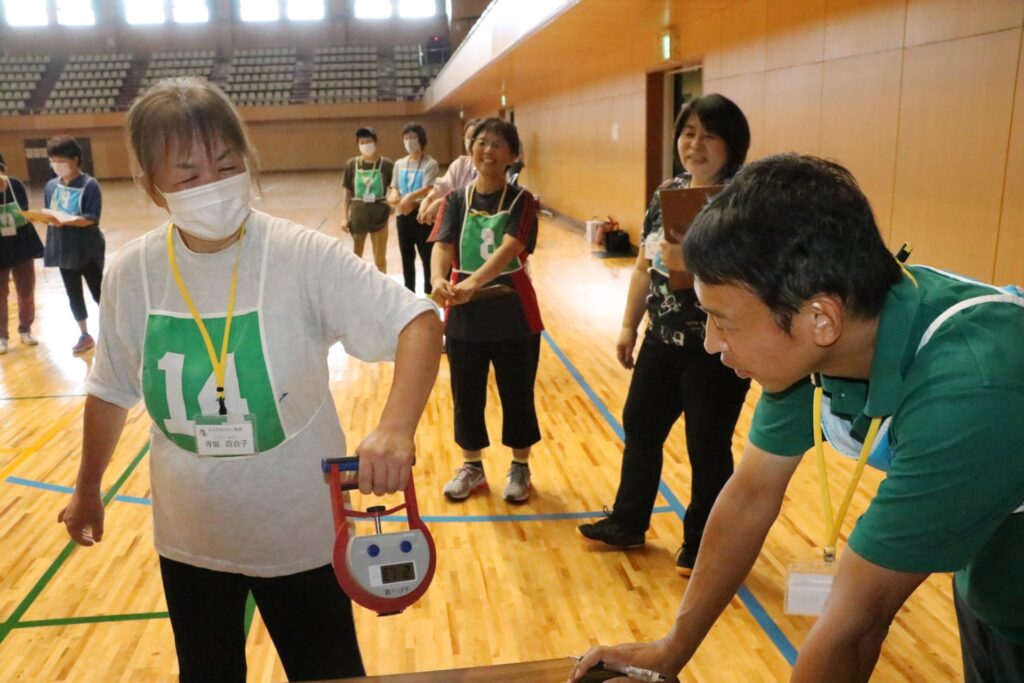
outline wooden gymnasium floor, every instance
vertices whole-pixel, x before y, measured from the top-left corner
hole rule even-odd
[[[669,626],[686,583],[674,573],[673,555],[681,539],[681,516],[688,499],[689,473],[680,425],[668,440],[663,485],[646,548],[631,552],[609,552],[583,542],[574,528],[612,502],[618,478],[622,434],[619,420],[630,377],[612,357],[631,266],[630,259],[594,259],[580,234],[544,219],[532,271],[547,328],[541,353],[537,397],[543,440],[533,451],[535,495],[526,506],[510,507],[499,496],[509,455],[496,447],[484,455],[496,490],[458,505],[447,503],[439,491],[460,461],[451,436],[453,415],[445,361],[418,433],[419,464],[415,470],[421,508],[438,543],[439,563],[433,586],[419,603],[402,615],[382,619],[357,608],[358,632],[369,673],[383,674],[555,658],[582,652],[590,645],[660,637]],[[74,482],[79,455],[84,385],[91,357],[74,357],[69,350],[77,335],[57,271],[38,267],[36,348],[23,347],[13,338],[10,354],[0,357],[0,681],[162,681],[175,679],[176,661],[151,538],[147,449],[148,418],[135,408],[103,483],[109,500],[104,542],[91,549],[74,548],[56,518]],[[781,608],[786,564],[813,558],[822,527],[813,464],[806,458],[753,572],[682,677],[687,681],[783,681],[813,620],[784,615]],[[962,678],[949,576],[934,576],[917,591],[892,626],[874,681],[948,681]],[[264,175],[261,208],[337,236],[340,189],[336,173]],[[371,429],[384,401],[392,368],[349,360],[336,346],[329,360],[340,422],[354,444]],[[163,217],[126,181],[104,183],[104,221],[109,257],[132,238],[157,225]],[[249,681],[282,681],[285,676],[257,612],[248,635]],[[880,479],[869,471],[848,520],[862,512]],[[493,386],[487,411],[491,435],[500,434],[500,414]],[[739,454],[755,397],[752,390],[733,443]],[[851,468],[845,463],[834,466],[833,499],[837,501]],[[392,226],[388,272],[400,279],[400,262]],[[16,336],[16,303],[11,291],[12,338]]]

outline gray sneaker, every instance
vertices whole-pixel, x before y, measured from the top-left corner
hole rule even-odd
[[[452,501],[458,501],[465,500],[475,491],[479,489],[486,489],[488,486],[483,468],[464,463],[456,472],[455,477],[443,487],[444,496]]]
[[[532,490],[531,483],[531,474],[529,466],[525,464],[513,463],[510,468],[508,474],[508,479],[503,494],[503,498],[510,503],[524,503],[529,499]]]

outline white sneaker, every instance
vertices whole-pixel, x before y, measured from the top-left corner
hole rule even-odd
[[[8,340],[5,338],[0,338],[0,354],[6,354],[8,351]]]
[[[513,463],[509,469],[507,484],[503,492],[503,497],[507,502],[517,504],[526,502],[530,497],[532,490],[530,470],[528,464]]]
[[[456,472],[455,477],[444,486],[443,493],[449,501],[458,501],[465,500],[475,491],[488,488],[483,468],[464,463]]]
[[[20,340],[22,345],[29,346],[34,346],[39,344],[38,340],[33,336],[31,332],[25,332],[20,334]]]

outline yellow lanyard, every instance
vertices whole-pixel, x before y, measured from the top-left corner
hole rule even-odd
[[[823,394],[823,388],[816,382],[813,405],[814,442],[825,523],[826,541],[824,549],[824,561],[829,564],[836,559],[836,546],[841,526],[846,515],[852,498],[861,478],[863,470],[875,441],[881,422],[881,418],[872,418],[867,435],[864,441],[854,470],[837,514],[834,517],[823,446],[821,421]]]
[[[207,328],[190,295],[182,277],[176,261],[173,238],[175,226],[170,224],[167,235],[167,246],[170,266],[180,292],[201,334],[214,370],[216,382],[216,392],[220,415],[227,415],[225,388],[226,364],[230,331],[235,303],[241,245],[247,231],[244,222],[240,231],[233,268],[226,319],[219,361],[216,355],[212,341]]]
[[[506,182],[503,187],[502,195],[499,199],[497,209],[493,214],[483,211],[475,210],[472,208],[472,204],[474,193],[474,187],[475,183],[470,184],[467,195],[467,208],[468,212],[478,215],[495,215],[501,213],[501,208],[504,203],[508,187],[508,183]]]

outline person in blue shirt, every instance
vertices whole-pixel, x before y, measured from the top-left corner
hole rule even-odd
[[[53,217],[48,226],[44,257],[44,266],[59,267],[73,315],[81,331],[80,337],[72,349],[73,353],[81,353],[93,348],[95,343],[87,328],[87,314],[82,283],[83,277],[94,300],[99,304],[105,251],[105,240],[99,225],[103,197],[98,181],[81,170],[82,150],[75,138],[61,135],[48,141],[47,153],[55,176],[44,188],[44,204],[47,209],[71,215],[72,219],[63,220]]]

